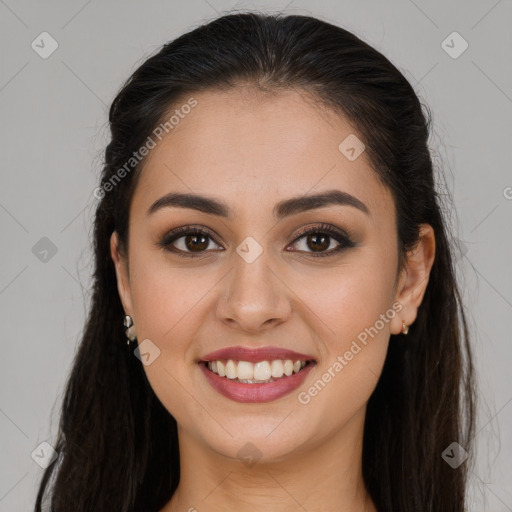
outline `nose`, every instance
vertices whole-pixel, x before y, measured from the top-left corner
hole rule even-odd
[[[254,261],[249,263],[237,255],[231,272],[226,276],[225,289],[218,300],[217,313],[219,320],[231,327],[247,332],[255,333],[267,328],[274,327],[286,321],[290,316],[292,310],[289,298],[290,290],[279,275],[277,268],[272,268],[267,259],[263,257],[264,253]]]

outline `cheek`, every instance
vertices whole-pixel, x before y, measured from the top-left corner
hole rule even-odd
[[[307,387],[299,391],[298,400],[308,410],[308,417],[317,418],[318,427],[330,431],[349,421],[351,417],[364,407],[374,390],[382,371],[388,349],[390,320],[396,314],[389,303],[388,289],[384,280],[377,275],[372,276],[366,273],[354,274],[340,279],[338,284],[327,280],[321,294],[319,286],[311,291],[311,306],[320,318],[315,323],[320,333],[315,332],[321,340],[324,351],[322,359]]]
[[[162,350],[171,345],[175,354],[181,351],[180,343],[187,338],[183,335],[183,331],[188,325],[193,324],[194,315],[201,311],[202,299],[207,291],[214,288],[216,280],[213,273],[203,272],[193,268],[185,268],[175,264],[162,253],[141,251],[133,255],[133,275],[131,281],[131,287],[135,314],[137,319],[137,332],[155,341]]]
[[[318,273],[315,280],[309,275],[302,276],[295,289],[302,290],[301,298],[315,314],[310,317],[314,323],[315,336],[323,350],[321,365],[315,371],[314,387],[305,390],[304,401],[315,401],[319,412],[330,403],[340,405],[333,421],[340,420],[339,415],[344,417],[357,410],[367,402],[377,383],[387,354],[390,331],[390,322],[397,312],[392,307],[393,271],[395,263],[392,258],[385,259],[367,252],[363,258],[362,253],[344,264],[324,274]]]
[[[153,390],[160,401],[179,423],[193,428],[192,419],[204,415],[197,401],[190,399],[190,394],[185,390],[190,383],[190,373],[192,357],[190,340],[194,340],[202,324],[202,317],[207,299],[204,294],[215,285],[216,280],[201,279],[198,275],[194,276],[188,272],[152,264],[154,266],[145,265],[133,283],[132,288],[134,299],[134,312],[137,316],[137,334],[140,343],[143,339],[150,339],[159,349],[159,356],[150,365],[144,366],[144,370]]]
[[[303,303],[315,314],[310,318],[316,318],[315,323],[319,330],[318,336],[323,339],[333,339],[332,349],[340,350],[351,340],[372,326],[391,308],[394,277],[392,260],[385,260],[371,254],[363,256],[362,252],[346,260],[342,265],[323,271],[297,273],[293,280],[295,290]],[[385,325],[377,324],[385,339],[389,333],[389,323],[385,321]]]
[[[141,254],[133,256],[133,267],[134,271],[131,283],[134,311],[137,323],[137,335],[139,342],[149,339],[159,348],[160,354],[153,364],[145,367],[145,371],[157,394],[160,390],[168,395],[163,401],[166,405],[178,395],[183,394],[180,384],[190,380],[190,367],[197,355],[194,351],[195,347],[191,341],[196,340],[207,316],[213,308],[211,297],[215,292],[222,276],[215,272],[209,272],[195,268],[180,268],[168,260],[153,256],[143,258]]]

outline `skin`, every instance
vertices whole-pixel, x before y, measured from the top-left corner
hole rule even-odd
[[[337,147],[355,129],[333,112],[321,109],[303,93],[289,90],[271,96],[241,86],[229,91],[210,91],[194,95],[199,104],[150,152],[130,206],[128,268],[126,258],[118,250],[116,232],[111,236],[111,253],[116,269],[119,294],[126,314],[133,316],[139,342],[148,338],[161,350],[160,356],[145,369],[153,390],[178,423],[181,475],[178,490],[161,512],[234,510],[286,512],[300,510],[350,512],[377,511],[363,485],[361,457],[365,408],[381,373],[391,335],[414,322],[426,288],[435,253],[435,236],[430,225],[421,225],[420,240],[399,276],[396,272],[398,259],[395,208],[391,193],[379,182],[364,153],[350,162]],[[317,364],[300,388],[277,400],[260,404],[234,402],[214,391],[195,361],[213,350],[234,345],[283,347],[314,356]],[[351,206],[334,205],[295,214],[276,223],[271,211],[275,204],[284,199],[336,189],[350,193],[368,206],[370,216]],[[356,336],[377,321],[398,300],[402,308],[307,405],[299,402],[296,395],[312,386],[351,345]],[[165,208],[147,217],[146,212],[153,202],[170,191],[208,195],[225,201],[236,215],[230,220],[189,209]],[[156,245],[170,229],[189,225],[205,227],[215,235],[198,258],[180,257]],[[315,247],[306,236],[295,242],[301,227],[325,223],[346,230],[357,245],[331,256],[315,258]],[[257,240],[264,252],[249,265],[235,250],[248,235]],[[253,467],[245,464],[236,454],[249,441],[259,450],[261,457]],[[340,244],[333,238],[321,251],[327,252]],[[174,241],[174,246],[186,252],[185,238]]]

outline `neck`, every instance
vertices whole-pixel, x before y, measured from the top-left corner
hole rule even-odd
[[[307,446],[303,445],[284,458],[266,460],[262,458],[251,466],[224,456],[202,444],[178,427],[180,451],[180,483],[170,502],[159,512],[218,512],[228,510],[241,510],[248,512],[267,510],[273,512],[295,512],[302,509],[311,512],[329,511],[344,512],[377,512],[375,507],[365,488],[362,473],[362,436],[365,412],[364,408],[338,433]]]

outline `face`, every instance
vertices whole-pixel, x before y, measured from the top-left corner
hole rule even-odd
[[[156,394],[178,423],[180,431],[212,451],[233,458],[249,441],[257,447],[263,459],[274,459],[316,446],[356,424],[361,431],[366,404],[377,383],[385,359],[390,335],[401,332],[402,319],[411,324],[425,288],[411,292],[413,282],[396,274],[398,260],[395,209],[391,193],[381,185],[364,152],[354,161],[341,152],[338,145],[356,131],[343,119],[294,91],[267,96],[240,88],[227,92],[205,92],[193,96],[198,103],[150,152],[132,200],[129,221],[129,271],[116,249],[116,233],[111,237],[112,256],[116,264],[119,291],[126,313],[133,317],[139,345],[145,340],[153,362],[143,367]],[[203,362],[214,351],[231,347],[284,349],[302,354],[309,362],[299,373],[264,384],[234,383],[232,378],[211,375]],[[168,193],[195,194],[223,203],[229,215],[217,215],[218,211],[200,211],[185,203],[161,205],[148,213],[153,204]],[[298,208],[278,206],[291,198],[303,199],[327,192],[338,192],[338,202],[319,201]],[[295,359],[296,355],[257,353],[254,360],[277,360]],[[251,357],[235,353],[234,365]],[[262,363],[256,377],[264,375],[268,368]],[[290,384],[281,384],[287,379],[296,379]],[[171,234],[178,228],[185,228],[183,232]]]

